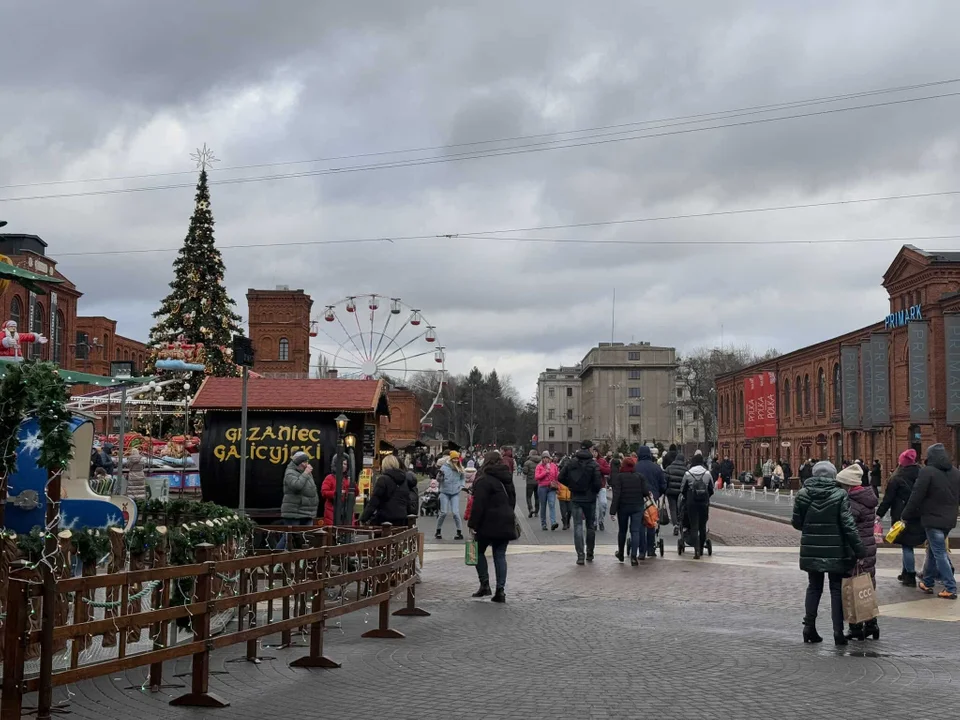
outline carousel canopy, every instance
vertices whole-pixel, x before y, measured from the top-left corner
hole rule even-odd
[[[38,274],[15,266],[5,262],[0,262],[0,279],[12,280],[29,290],[37,294],[47,294],[38,283],[55,284],[61,284],[63,280],[51,276]]]
[[[104,387],[138,384],[149,382],[151,378],[141,378],[129,377],[119,378],[102,376],[58,368],[58,373],[67,384],[77,384],[96,385]],[[0,357],[0,379],[6,376],[7,370],[11,364],[20,364],[22,360]]]

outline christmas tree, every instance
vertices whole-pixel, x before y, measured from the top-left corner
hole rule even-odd
[[[211,210],[206,168],[213,159],[212,153],[205,147],[195,155],[201,170],[197,186],[194,210],[184,244],[173,264],[174,278],[170,285],[171,291],[153,315],[157,321],[150,334],[151,355],[147,373],[153,372],[158,353],[170,344],[180,341],[185,345],[203,344],[205,374],[221,377],[238,376],[241,370],[232,360],[232,336],[242,333],[239,323],[241,319],[232,309],[235,303],[228,295],[223,283],[224,263],[214,241],[214,222]],[[182,373],[190,387],[186,390],[181,382],[173,383],[164,388],[163,397],[167,400],[180,400],[187,394],[194,395],[204,377],[199,373]],[[163,372],[161,379],[177,378],[178,374]]]

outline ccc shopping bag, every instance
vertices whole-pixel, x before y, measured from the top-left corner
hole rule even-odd
[[[465,543],[465,558],[464,556],[465,565],[470,566],[476,566],[478,562],[478,543],[474,540],[470,540]]]
[[[842,584],[842,600],[844,619],[850,624],[861,623],[876,618],[879,614],[879,609],[876,600],[875,589],[870,575],[866,573],[861,573],[849,578],[844,578]]]

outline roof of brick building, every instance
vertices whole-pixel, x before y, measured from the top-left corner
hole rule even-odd
[[[389,414],[383,380],[251,378],[248,383],[248,411],[273,410],[329,412],[361,412]],[[237,410],[241,409],[242,383],[241,378],[206,377],[190,406],[196,410]]]

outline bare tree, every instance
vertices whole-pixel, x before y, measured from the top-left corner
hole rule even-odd
[[[757,354],[748,346],[728,348],[699,348],[678,359],[678,377],[686,387],[685,399],[678,401],[678,407],[688,407],[698,411],[703,420],[705,440],[709,442],[717,442],[718,435],[716,380],[717,376],[736,371],[751,364],[774,359],[781,354],[772,348],[761,354]]]

